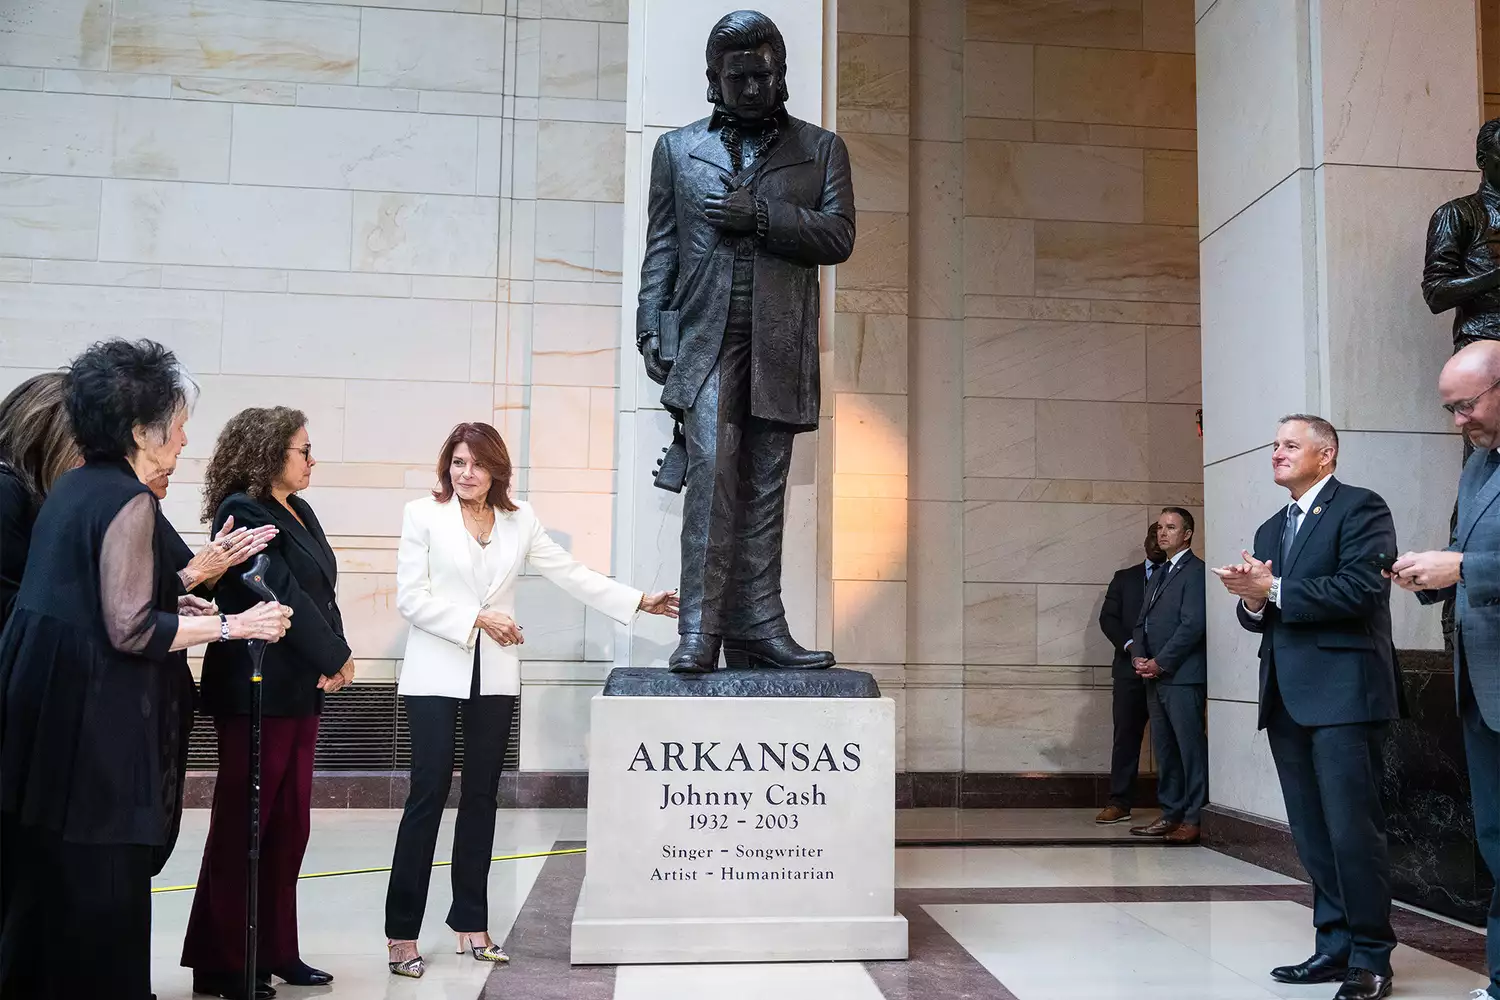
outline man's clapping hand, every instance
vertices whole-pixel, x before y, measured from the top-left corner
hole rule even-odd
[[[1268,600],[1274,576],[1271,560],[1260,561],[1247,551],[1242,551],[1242,563],[1213,569],[1213,573],[1220,578],[1228,592],[1241,599],[1250,612],[1259,613]]]

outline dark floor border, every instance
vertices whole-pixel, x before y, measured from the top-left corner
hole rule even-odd
[[[1109,798],[1110,775],[1099,773],[906,772],[896,774],[896,808],[1102,808]],[[402,808],[409,789],[408,772],[380,771],[355,772],[323,771],[314,775],[312,802],[314,808]],[[584,771],[511,771],[502,775],[499,793],[503,808],[586,808],[588,776]],[[195,770],[187,775],[185,801],[187,808],[206,808],[211,805],[216,772]],[[1145,807],[1155,803],[1155,776],[1144,776],[1136,781],[1135,802]],[[455,774],[448,802],[449,807],[457,805],[461,777]]]
[[[547,859],[502,946],[512,961],[493,969],[478,1000],[612,1000],[615,994],[616,966],[572,966],[570,960],[572,919],[585,874],[585,855],[566,855]],[[557,841],[552,850],[567,850],[584,846],[579,842]]]
[[[1251,815],[1223,806],[1210,804],[1203,812],[1201,824],[1201,842],[1203,846],[1295,879],[1306,882],[1308,877],[1299,860],[1289,828],[1285,823]]]

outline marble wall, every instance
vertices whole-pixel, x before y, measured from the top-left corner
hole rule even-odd
[[[203,465],[220,425],[242,406],[285,402],[306,409],[319,466],[309,495],[334,537],[344,574],[342,600],[366,684],[395,679],[404,629],[392,605],[399,507],[428,487],[435,444],[456,420],[492,418],[513,448],[520,488],[561,542],[586,562],[648,588],[675,584],[679,499],[650,487],[650,467],[670,427],[634,354],[633,311],[649,153],[660,132],[706,114],[697,54],[709,24],[734,5],[677,0],[13,0],[0,13],[0,389],[106,335],[153,336],[178,349],[205,387],[169,506],[178,526],[192,535]],[[792,113],[839,129],[854,160],[860,231],[855,257],[825,277],[822,429],[799,438],[789,499],[785,585],[793,630],[875,675],[898,702],[900,765],[908,771],[1097,772],[1108,768],[1109,651],[1094,622],[1111,572],[1136,558],[1145,526],[1163,503],[1202,509],[1202,460],[1193,418],[1200,396],[1193,15],[1190,0],[763,0],[791,46]],[[586,766],[588,701],[614,663],[661,663],[676,640],[671,624],[651,619],[622,630],[530,576],[523,581],[522,768],[555,772]]]
[[[857,252],[838,274],[833,390],[834,458],[832,511],[834,648],[842,661],[872,669],[903,704],[903,765],[910,771],[1095,772],[1108,770],[1111,651],[1095,622],[1112,571],[1138,557],[1146,525],[1165,503],[1202,510],[1202,461],[1195,423],[1199,386],[1194,69],[1191,3],[1156,0],[967,0],[843,0],[839,5],[838,128],[850,145],[860,210]]]
[[[429,488],[438,444],[457,420],[490,420],[502,429],[518,468],[518,494],[532,502],[557,539],[585,562],[609,572],[613,565],[625,161],[626,0],[331,0],[319,3],[230,0],[15,0],[0,7],[0,391],[104,336],[153,336],[176,349],[204,386],[184,460],[166,503],[178,528],[194,536],[202,468],[222,422],[245,405],[289,404],[306,410],[317,466],[309,496],[340,553],[342,604],[364,683],[394,680],[405,632],[394,606],[394,554],[402,504]],[[521,582],[520,617],[527,627],[522,763],[525,768],[581,767],[582,722],[567,712],[578,673],[613,660],[612,624],[531,576]]]
[[[1437,204],[1476,187],[1472,141],[1483,111],[1475,32],[1480,12],[1493,23],[1493,4],[1446,0],[1404,6],[1364,0],[1335,4],[1265,4],[1256,0],[1199,1],[1197,13],[1200,223],[1203,305],[1204,451],[1209,563],[1231,561],[1286,498],[1270,479],[1267,446],[1279,414],[1318,411],[1341,428],[1340,477],[1381,492],[1392,508],[1402,550],[1445,546],[1461,447],[1435,397],[1434,379],[1451,350],[1451,316],[1431,317],[1419,288],[1426,222]],[[1264,736],[1256,732],[1256,643],[1234,621],[1232,600],[1209,601],[1211,792],[1215,804],[1281,820],[1286,816]],[[1391,602],[1398,648],[1442,648],[1438,615],[1398,592]]]

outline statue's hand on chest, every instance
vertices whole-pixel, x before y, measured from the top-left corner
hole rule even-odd
[[[723,191],[710,191],[703,200],[704,215],[708,222],[725,234],[734,235],[753,233],[756,229],[757,222],[755,196],[748,188],[731,189],[726,185]]]

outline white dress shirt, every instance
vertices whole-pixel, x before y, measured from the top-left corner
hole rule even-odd
[[[1331,473],[1318,481],[1301,496],[1289,504],[1289,508],[1296,507],[1294,537],[1299,533],[1307,515],[1312,510],[1317,498],[1332,476]],[[1275,575],[1273,579],[1268,602],[1280,607],[1281,576]],[[1252,611],[1246,606],[1246,612],[1252,620],[1259,620],[1264,616],[1265,606],[1258,612]],[[1274,569],[1276,557],[1273,557],[1272,563]]]

